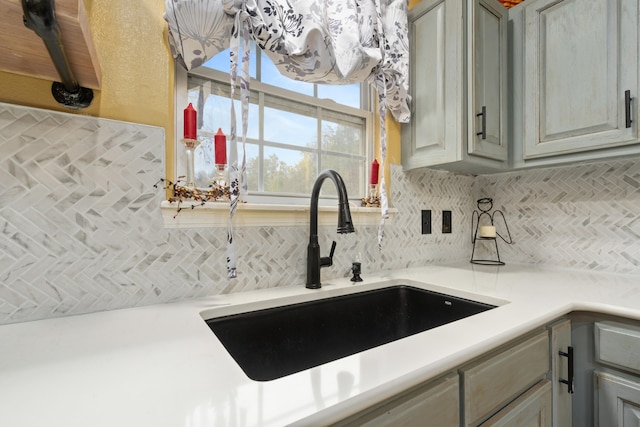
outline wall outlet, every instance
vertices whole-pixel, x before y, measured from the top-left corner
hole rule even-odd
[[[452,211],[448,210],[443,210],[442,215],[442,232],[443,234],[447,234],[452,233]]]
[[[432,222],[431,224],[432,219],[431,210],[422,210],[421,213],[421,224],[422,234],[431,234],[432,232]]]

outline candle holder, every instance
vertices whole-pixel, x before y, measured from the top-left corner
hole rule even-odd
[[[370,184],[369,186],[368,193],[365,198],[361,198],[361,207],[380,207],[380,199],[378,195],[378,184]]]
[[[184,187],[196,189],[194,160],[195,153],[195,149],[200,145],[200,141],[196,139],[192,139],[182,138],[181,141],[185,148],[186,156],[186,175]]]
[[[378,184],[370,184],[369,187],[369,192],[368,197],[371,199],[376,198],[378,193]]]
[[[216,164],[214,167],[214,175],[210,182],[213,185],[223,186],[221,187],[227,186],[228,180],[228,173],[226,164]]]
[[[471,263],[483,265],[505,265],[500,258],[497,241],[498,237],[508,244],[512,244],[513,242],[505,217],[502,211],[496,209],[493,213],[489,213],[493,207],[493,201],[490,197],[477,200],[478,210],[474,210],[472,217],[472,243],[473,245],[471,257]],[[475,259],[476,247],[477,241],[486,241],[490,245],[492,241],[495,248],[495,259]],[[503,223],[508,239],[502,236],[498,231],[496,225],[502,225]]]
[[[228,170],[226,164],[216,164],[214,167],[214,175],[210,181],[210,187],[217,192],[221,196],[216,198],[216,200],[229,200]]]

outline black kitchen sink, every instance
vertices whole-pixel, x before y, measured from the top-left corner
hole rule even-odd
[[[249,378],[258,381],[269,381],[369,349],[491,309],[495,306],[404,285],[396,286],[302,303],[237,314],[205,320],[210,328]]]

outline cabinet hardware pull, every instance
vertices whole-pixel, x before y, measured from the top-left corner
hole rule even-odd
[[[559,351],[559,355],[568,358],[568,379],[564,379],[560,378],[559,381],[560,382],[567,385],[568,393],[573,394],[574,392],[574,349],[572,346],[568,346],[567,352]]]
[[[625,93],[625,124],[626,128],[630,128],[632,123],[631,114],[631,103],[633,98],[631,96],[630,90],[626,90]]]
[[[475,117],[482,117],[481,126],[481,131],[476,133],[477,137],[481,135],[481,139],[485,140],[486,138],[486,106],[482,106],[482,110],[481,113],[477,113]]]

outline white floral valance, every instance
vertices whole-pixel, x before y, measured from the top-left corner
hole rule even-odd
[[[409,122],[407,9],[406,0],[182,0],[166,0],[165,18],[169,24],[169,41],[174,57],[188,70],[198,67],[221,51],[229,47],[232,36],[239,26],[245,24],[251,38],[264,50],[282,74],[296,80],[328,84],[347,84],[368,81],[377,87],[380,95],[385,98],[387,108],[399,122]]]

